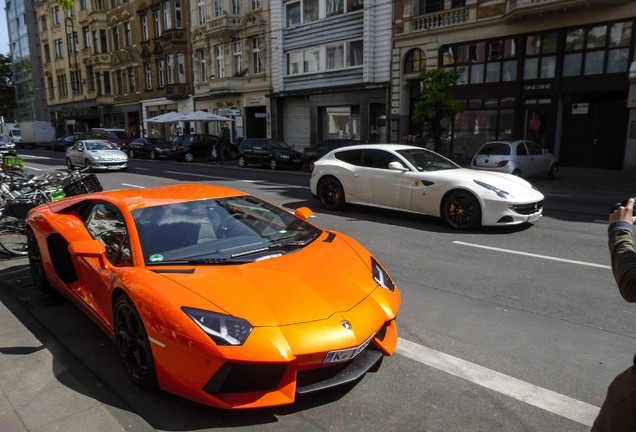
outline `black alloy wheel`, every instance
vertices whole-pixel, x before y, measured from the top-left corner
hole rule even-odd
[[[241,154],[238,158],[238,166],[241,167],[247,167],[247,162],[244,156],[242,155]]]
[[[129,158],[133,159],[135,157],[135,153],[133,149],[129,149],[129,150],[128,154]]]
[[[183,160],[186,162],[192,162],[194,159],[194,155],[190,152],[186,152],[183,157]]]
[[[50,290],[51,288],[46,275],[39,246],[35,234],[32,229],[28,229],[27,232],[28,257],[31,273],[34,283],[39,290],[46,291]]]
[[[278,164],[276,159],[272,157],[273,158],[270,158],[268,165],[271,170],[275,170],[278,169]]]
[[[146,332],[143,322],[132,301],[127,295],[121,295],[116,301],[114,309],[114,327],[116,344],[127,371],[129,378],[136,384],[142,387],[153,389],[158,387],[158,384],[154,361],[149,339]]]
[[[331,210],[335,210],[343,208],[345,203],[345,193],[342,185],[336,177],[328,176],[319,181],[317,189],[317,194],[322,207]]]
[[[150,158],[151,160],[155,160],[156,158],[156,154],[155,150],[151,150],[150,153]]]
[[[558,165],[559,164],[555,163],[551,165],[548,175],[549,179],[554,180],[556,177],[558,170]]]
[[[445,197],[442,203],[441,214],[444,222],[454,229],[463,230],[471,229],[481,224],[481,210],[479,202],[474,195],[466,191],[454,191]]]

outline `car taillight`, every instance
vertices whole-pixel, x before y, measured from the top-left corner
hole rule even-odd
[[[181,150],[183,149],[183,145],[177,145],[176,148],[177,150]]]
[[[503,167],[507,165],[508,161],[509,160],[504,160],[500,161],[497,165],[497,167]]]
[[[472,160],[472,165],[475,166],[477,165],[477,163],[475,159]]]

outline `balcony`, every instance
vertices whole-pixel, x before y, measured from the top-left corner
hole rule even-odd
[[[405,28],[409,29],[411,33],[419,32],[436,29],[448,28],[465,24],[476,21],[476,16],[477,6],[474,4],[469,6],[458,8],[407,18]]]
[[[164,30],[161,36],[161,40],[166,44],[179,44],[188,42],[187,34],[185,29],[178,29],[172,28],[174,29]]]
[[[189,90],[188,92],[189,87],[186,83],[179,83],[177,84],[167,84],[165,88],[166,94],[166,98],[171,100],[186,99],[189,97]]]
[[[101,94],[96,97],[96,104],[100,106],[113,105],[114,103],[114,96],[112,95],[103,95]]]
[[[106,54],[102,53],[100,54],[96,54],[91,57],[93,65],[96,69],[110,70],[111,64],[111,59],[110,54]]]
[[[220,41],[229,41],[232,36],[236,35],[242,28],[240,16],[232,15],[225,15],[206,22],[200,29],[206,37],[215,37]]]

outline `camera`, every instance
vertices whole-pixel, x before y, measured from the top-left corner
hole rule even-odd
[[[613,205],[610,210],[610,214],[612,213],[620,207],[623,206],[623,207],[627,205],[627,201],[629,201],[627,199],[620,202],[618,202]],[[633,210],[633,216],[636,217],[636,203]]]

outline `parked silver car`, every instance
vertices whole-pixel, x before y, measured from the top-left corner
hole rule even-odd
[[[551,179],[555,179],[559,166],[558,161],[554,155],[548,152],[535,142],[526,140],[513,140],[511,141],[492,141],[485,144],[479,149],[473,158],[471,163],[470,168],[480,170],[485,170],[512,174],[525,177],[543,175],[547,175]]]
[[[102,140],[80,140],[66,150],[66,164],[69,170],[77,168],[88,167],[92,170],[117,170],[126,171],[128,167],[128,159],[127,155],[110,142]]]

